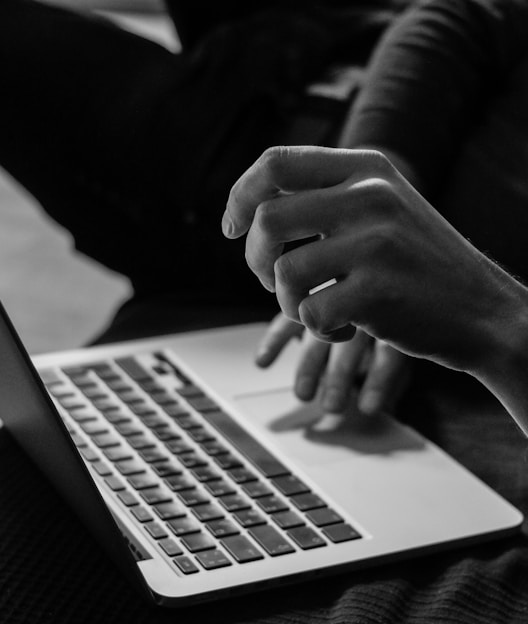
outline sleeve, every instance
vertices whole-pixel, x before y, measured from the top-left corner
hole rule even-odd
[[[484,112],[486,100],[501,88],[501,83],[528,49],[528,2],[521,0],[432,0],[417,3],[403,14],[388,30],[373,54],[367,69],[364,87],[354,105],[342,136],[342,147],[375,147],[396,154],[408,164],[415,175],[413,181],[422,191],[430,195],[439,187],[461,142]]]

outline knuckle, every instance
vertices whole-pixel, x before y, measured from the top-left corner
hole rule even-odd
[[[291,254],[284,254],[275,261],[274,269],[276,280],[282,284],[288,286],[296,285],[299,281],[300,278],[298,268]]]
[[[256,228],[268,236],[272,236],[275,230],[277,230],[277,211],[274,202],[270,199],[259,204],[255,212],[254,221]]]
[[[268,170],[272,177],[272,179],[281,178],[285,168],[285,164],[291,153],[291,148],[287,146],[274,146],[266,149],[261,156],[263,166]]]
[[[373,150],[365,150],[365,156],[369,161],[369,163],[374,170],[379,172],[382,174],[390,175],[393,171],[393,167],[390,161],[384,153],[379,150],[371,149]]]

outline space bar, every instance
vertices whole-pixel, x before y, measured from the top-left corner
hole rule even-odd
[[[202,413],[202,415],[208,422],[225,436],[235,447],[240,452],[265,476],[270,478],[288,474],[291,472],[280,462],[251,435],[246,431],[225,412],[220,410]]]

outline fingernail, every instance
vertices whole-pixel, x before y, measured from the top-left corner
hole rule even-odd
[[[295,386],[295,393],[299,399],[307,401],[312,399],[314,394],[313,381],[311,377],[301,377],[296,381]]]
[[[222,230],[224,235],[228,238],[232,238],[234,231],[234,226],[230,217],[226,209],[223,215],[222,220]]]
[[[358,404],[360,411],[366,414],[375,414],[379,409],[379,397],[377,393],[373,392],[366,392],[360,396]]]

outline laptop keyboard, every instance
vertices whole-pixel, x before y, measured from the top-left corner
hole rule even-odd
[[[357,530],[244,429],[201,388],[192,382],[162,353],[155,353],[156,366],[144,366],[139,358],[125,357],[86,365],[39,371],[50,393],[66,412],[63,417],[73,439],[85,461],[161,552],[185,575],[273,557],[291,556],[295,553],[361,538]]]

